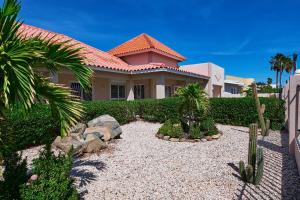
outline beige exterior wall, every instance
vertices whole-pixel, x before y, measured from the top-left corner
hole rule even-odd
[[[172,58],[153,52],[144,52],[146,53],[141,53],[129,55],[121,57],[122,60],[131,65],[139,65],[153,63],[163,63],[167,66],[174,67],[178,67],[178,61]]]
[[[285,87],[283,91],[283,98],[285,99],[286,103],[286,123],[288,128],[289,134],[289,152],[294,155],[296,160],[299,172],[300,174],[300,137],[298,132],[296,131],[300,129],[300,97],[299,93],[297,98],[297,86],[300,86],[300,69],[296,74],[295,76],[291,76],[289,82]],[[298,105],[298,110],[297,107],[297,103]]]
[[[92,80],[92,96],[93,100],[106,100],[111,99],[110,88],[111,84],[115,83],[124,84],[126,89],[125,88],[126,100],[134,100],[134,85],[144,85],[144,90],[145,98],[165,98],[165,86],[172,86],[172,93],[174,93],[176,87],[180,87],[184,86],[189,83],[199,83],[204,89],[208,81],[203,79],[195,78],[187,76],[170,73],[162,72],[158,72],[141,74],[131,75],[118,73],[106,72],[99,72],[94,73]],[[70,87],[72,82],[77,82],[73,74],[69,72],[63,72],[58,75],[58,83]]]
[[[245,87],[243,88],[246,88],[250,86],[251,84],[255,82],[255,79],[253,78],[244,78],[240,77],[232,76],[227,75],[226,78],[226,80],[239,81],[239,82],[244,83]]]

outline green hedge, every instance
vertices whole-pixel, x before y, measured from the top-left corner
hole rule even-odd
[[[249,97],[250,98],[213,98],[210,100],[211,104],[211,112],[214,119],[216,123],[232,125],[243,126],[248,126],[252,123],[258,122],[258,115],[256,110],[255,101],[254,99]],[[279,130],[283,128],[284,120],[285,116],[284,115],[284,101],[280,101],[275,98],[260,98],[260,102],[266,106],[266,110],[264,116],[269,119],[270,119],[271,123],[271,128],[275,130]]]
[[[163,122],[169,119],[179,119],[179,115],[177,109],[180,99],[176,98],[167,98],[169,99],[158,100],[146,99],[148,100],[126,101],[102,101],[84,102],[85,109],[86,113],[82,120],[84,123],[96,117],[104,114],[108,114],[116,118],[120,124],[125,124],[135,120],[137,115],[148,121]],[[0,137],[4,142],[8,136],[13,136],[19,149],[26,147],[29,145],[36,145],[45,143],[54,139],[59,130],[57,121],[51,117],[51,114],[48,106],[44,105],[36,105],[25,118],[17,112],[14,112],[10,115],[8,120],[0,123]],[[210,98],[211,106],[211,114],[216,123],[245,126],[248,126],[250,123],[257,122],[258,117],[256,111],[254,99],[250,98]],[[284,109],[283,102],[272,98],[260,98],[262,103],[266,104],[266,111],[265,115],[271,120],[271,129],[281,129],[284,122]]]

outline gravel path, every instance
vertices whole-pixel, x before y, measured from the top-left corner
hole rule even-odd
[[[109,150],[100,154],[75,160],[72,175],[76,180],[76,185],[83,199],[155,199],[300,199],[300,179],[297,173],[295,161],[288,153],[287,143],[288,139],[287,135],[273,132],[264,141],[260,140],[259,144],[264,148],[265,156],[265,172],[262,184],[257,187],[243,183],[238,177],[237,167],[240,160],[246,161],[247,157],[248,135],[248,128],[218,125],[219,129],[223,131],[224,135],[218,141],[193,143],[174,143],[157,139],[155,135],[161,125],[139,121],[122,126],[123,132],[122,139],[111,145]]]

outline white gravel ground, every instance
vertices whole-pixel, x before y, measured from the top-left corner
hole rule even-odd
[[[156,139],[155,134],[161,125],[139,121],[122,126],[123,132],[122,139],[110,145],[112,147],[100,154],[75,160],[72,175],[76,180],[76,185],[83,199],[155,199],[300,199],[300,179],[297,173],[295,161],[288,153],[287,141],[288,135],[273,131],[264,141],[260,140],[259,144],[264,148],[265,156],[265,172],[262,184],[257,187],[243,183],[239,178],[237,170],[238,162],[247,158],[248,135],[248,128],[219,125],[217,126],[225,134],[218,140],[210,142],[188,143],[175,143]],[[32,157],[38,148],[24,152],[24,156]]]

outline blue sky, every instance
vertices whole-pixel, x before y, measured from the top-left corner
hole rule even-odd
[[[187,0],[183,1],[159,0],[144,1],[138,0],[87,0],[83,1],[65,0],[23,0],[21,16],[25,23],[68,35],[105,51],[114,47],[141,33],[148,33],[188,58],[183,64],[188,64],[204,62],[213,62],[225,68],[226,74],[257,78],[258,81],[264,81],[271,76],[275,82],[275,73],[270,71],[269,58],[277,52],[291,54],[295,51],[300,52],[300,0],[294,0],[205,0]]]

